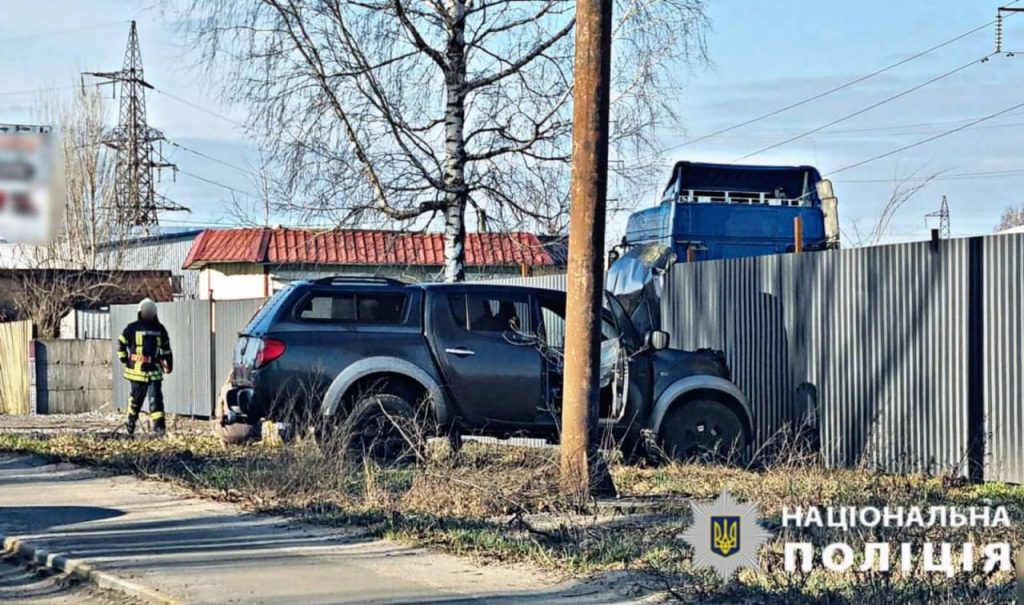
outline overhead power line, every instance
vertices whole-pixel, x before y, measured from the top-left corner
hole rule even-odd
[[[1009,169],[1005,170],[968,172],[963,173],[941,174],[937,176],[905,179],[909,182],[927,180],[965,180],[1009,178],[1024,177],[1024,169]],[[891,183],[903,179],[898,179],[894,177],[882,178],[846,179],[839,179],[833,182],[839,184]]]
[[[183,170],[179,168],[176,173],[185,175],[198,180],[239,194],[258,199],[260,199],[260,197],[254,193],[245,191],[200,175]]]
[[[969,128],[975,125],[1005,114],[1020,108],[1024,107],[1024,101],[1007,108],[980,118],[969,123],[943,132],[938,134],[869,158],[826,173],[830,176],[836,174],[900,153],[909,149],[923,145],[933,141],[953,134]]]
[[[879,107],[962,71],[974,65],[987,61],[995,53],[991,53],[978,58],[893,95],[817,127],[803,132],[762,148],[733,160],[731,163],[738,162],[801,139]]]
[[[927,180],[964,180],[985,179],[1008,178],[1015,178],[1024,176],[1024,167],[1019,169],[1003,170],[990,170],[978,172],[965,172],[949,174],[942,174],[928,178]],[[900,179],[893,177],[887,178],[863,178],[837,179],[835,183],[890,183]],[[905,179],[908,181],[926,180],[926,177]]]
[[[154,92],[208,114],[209,115],[216,117],[242,128],[247,128],[246,124],[209,109],[199,104],[195,103],[162,90],[158,88],[153,88]]]
[[[232,163],[225,161],[203,152],[198,151],[189,147],[173,141],[168,140],[167,143],[174,147],[195,155],[247,174],[251,174],[252,171]]]
[[[994,24],[995,20],[990,21],[906,58],[844,83],[819,93],[799,100],[779,108],[738,123],[662,149],[662,153],[693,144],[752,124],[794,109],[835,93],[849,88],[941,49],[978,32],[986,29]],[[1021,0],[1014,0],[1013,4]]]
[[[826,132],[818,133],[818,136],[839,137],[845,135],[891,133],[896,136],[919,134],[930,134],[926,132],[914,131],[924,128],[960,124],[973,120],[981,116],[970,116],[965,118],[903,124],[896,124],[882,125],[873,127],[830,129]],[[793,136],[794,131],[774,130],[760,130],[742,134],[730,134],[720,135],[721,137],[738,138],[760,138]],[[988,124],[978,128],[998,128],[1024,126],[1024,122],[1018,121],[1012,121],[995,124]],[[1011,115],[1024,115],[1024,114],[1019,113]]]

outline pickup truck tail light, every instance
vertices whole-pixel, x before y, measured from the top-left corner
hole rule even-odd
[[[285,353],[286,348],[286,344],[282,341],[276,339],[266,338],[262,338],[260,346],[255,359],[254,368],[262,368],[280,357]]]

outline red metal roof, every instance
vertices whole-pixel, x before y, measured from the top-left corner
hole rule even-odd
[[[184,263],[184,269],[197,268],[210,263],[245,262],[264,264],[404,265],[438,266],[444,264],[444,243],[443,234],[372,230],[325,230],[278,228],[207,229],[196,238]],[[552,250],[533,233],[514,232],[510,233],[467,233],[466,260],[468,266],[551,266],[560,265],[564,255]]]

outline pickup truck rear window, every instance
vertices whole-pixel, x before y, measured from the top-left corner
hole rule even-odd
[[[339,293],[337,294],[314,294],[304,299],[296,308],[296,316],[298,320],[316,322],[344,322],[387,323],[396,324],[404,320],[407,295],[401,294],[379,293]]]

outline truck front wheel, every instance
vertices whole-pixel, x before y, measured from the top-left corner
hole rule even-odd
[[[698,399],[673,406],[663,420],[660,432],[660,445],[665,454],[672,459],[682,461],[698,459],[704,461],[721,461],[734,459],[740,455],[746,446],[746,437],[742,421],[733,410],[723,403],[709,399]]]

